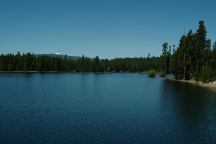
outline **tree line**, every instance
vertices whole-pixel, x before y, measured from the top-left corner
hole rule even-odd
[[[166,73],[167,74],[173,74],[176,79],[182,80],[182,79],[186,80],[190,80],[192,79],[200,81],[208,82],[216,80],[216,40],[212,45],[212,41],[209,39],[207,39],[207,32],[204,21],[199,21],[199,26],[198,28],[194,33],[191,29],[187,34],[185,34],[180,38],[178,47],[176,48],[175,49],[175,45],[171,46],[166,42],[162,45],[163,48],[161,57],[164,64],[163,69]]]
[[[72,59],[65,55],[66,56],[55,56],[41,55],[37,55],[29,53],[23,53],[17,52],[17,54],[4,54],[0,55],[0,71],[36,71],[41,72],[56,71],[63,72],[61,71],[80,72],[141,72],[146,71],[152,68],[159,71],[161,64],[161,58],[159,57],[153,57],[147,56],[149,57],[133,58],[126,58],[104,59],[100,59],[98,56],[94,58],[90,58],[83,56],[78,59]]]

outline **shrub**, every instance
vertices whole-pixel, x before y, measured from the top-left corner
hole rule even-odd
[[[201,72],[197,72],[195,75],[195,79],[203,82],[210,82],[216,80],[216,74],[212,68],[206,65],[207,66],[203,66],[201,70]]]
[[[161,71],[160,73],[160,77],[165,77],[166,75],[164,71]]]
[[[152,69],[148,71],[148,76],[151,77],[155,77],[156,75],[156,71],[153,69]]]

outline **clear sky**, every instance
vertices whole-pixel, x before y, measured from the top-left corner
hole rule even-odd
[[[158,56],[161,52],[161,46],[164,41],[167,41],[171,44],[178,44],[179,37],[184,33],[184,28],[187,32],[190,29],[197,30],[198,20],[204,20],[208,29],[208,37],[215,41],[216,39],[216,0],[171,0],[121,0],[0,0],[0,53],[16,53],[16,51],[38,53],[61,53],[69,55],[74,55],[78,56],[83,54],[90,57],[99,56],[103,58],[126,57],[135,57],[146,56],[149,54]]]

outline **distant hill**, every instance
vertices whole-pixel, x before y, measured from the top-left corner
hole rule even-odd
[[[36,56],[45,56],[54,57],[58,57],[65,58],[65,55],[67,60],[68,59],[77,60],[82,57],[78,56],[70,56],[61,54],[36,54]]]

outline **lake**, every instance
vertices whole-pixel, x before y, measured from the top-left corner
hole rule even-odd
[[[153,144],[162,143],[184,144],[188,143],[201,144],[211,144],[216,143],[216,92],[200,87],[171,81],[161,78],[150,78],[144,74],[117,73],[111,74],[102,74],[56,73],[30,74],[18,73],[0,73],[0,143],[3,144],[142,144],[149,143]]]

